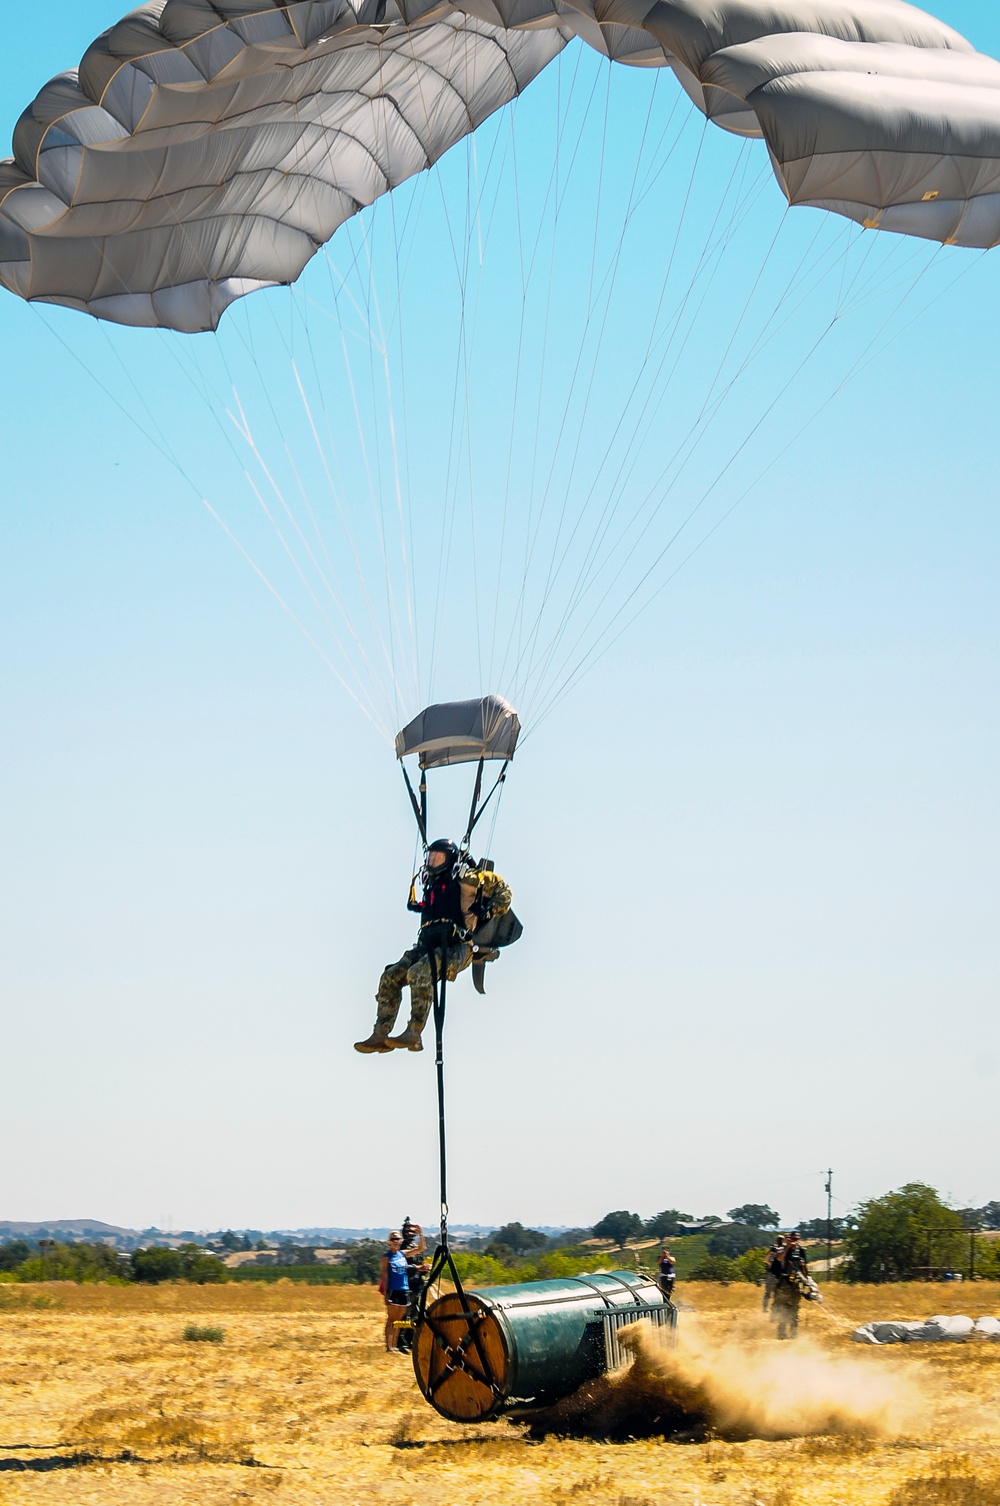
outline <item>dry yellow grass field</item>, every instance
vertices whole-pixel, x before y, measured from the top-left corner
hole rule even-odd
[[[935,1312],[1000,1313],[1000,1286],[835,1289],[826,1309],[805,1309],[801,1343],[778,1346],[760,1314],[757,1289],[685,1286],[682,1325],[697,1336],[693,1362],[719,1393],[770,1396],[758,1437],[613,1442],[562,1435],[532,1439],[522,1427],[503,1422],[477,1428],[448,1424],[423,1404],[407,1361],[382,1352],[380,1300],[371,1289],[290,1286],[79,1288],[61,1285],[0,1288],[0,1505],[218,1506],[252,1500],[290,1506],[366,1503],[460,1502],[467,1506],[864,1506],[1000,1506],[1000,1343],[864,1349],[849,1342],[851,1327],[871,1317],[923,1317]],[[223,1342],[191,1342],[182,1336],[188,1323],[224,1328]],[[815,1414],[829,1391],[830,1422],[817,1423]]]

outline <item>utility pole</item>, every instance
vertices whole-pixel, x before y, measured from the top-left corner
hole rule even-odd
[[[832,1281],[832,1183],[833,1171],[829,1168],[825,1188],[827,1196],[827,1277],[828,1283]]]

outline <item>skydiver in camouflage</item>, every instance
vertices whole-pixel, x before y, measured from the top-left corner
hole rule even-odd
[[[407,908],[422,918],[416,944],[384,969],[376,994],[377,1016],[372,1035],[354,1045],[360,1053],[381,1053],[396,1049],[422,1051],[421,1035],[434,1001],[429,949],[433,941],[438,977],[446,971],[450,983],[473,962],[473,935],[489,921],[510,911],[512,897],[509,887],[499,875],[462,857],[453,842],[440,840],[430,843],[423,868],[412,882]],[[399,1036],[391,1036],[407,984],[410,989],[410,1016],[406,1029]],[[492,960],[498,953],[480,948],[476,954],[478,960]],[[417,897],[418,880],[422,886],[421,898]]]

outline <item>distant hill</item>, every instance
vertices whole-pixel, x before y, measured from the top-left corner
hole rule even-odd
[[[21,1239],[33,1241],[50,1238],[67,1241],[105,1242],[129,1250],[152,1244],[175,1244],[184,1239],[202,1243],[211,1238],[216,1238],[224,1231],[165,1231],[154,1228],[142,1230],[113,1225],[94,1219],[55,1219],[42,1222],[0,1220],[0,1243]],[[300,1244],[344,1242],[365,1239],[385,1240],[391,1226],[365,1227],[328,1226],[267,1231],[263,1237],[270,1243],[289,1241]],[[451,1234],[459,1241],[486,1236],[495,1231],[497,1225],[461,1225],[452,1225]],[[234,1233],[248,1236],[254,1243],[262,1237],[260,1230],[234,1229]],[[436,1221],[424,1224],[426,1237],[431,1242],[436,1231]],[[542,1232],[552,1236],[563,1233],[563,1227],[542,1226]]]
[[[114,1226],[96,1220],[82,1219],[57,1219],[44,1222],[26,1222],[0,1221],[0,1240],[51,1238],[69,1238],[77,1240],[95,1239],[100,1240],[138,1237],[138,1231],[120,1226]]]

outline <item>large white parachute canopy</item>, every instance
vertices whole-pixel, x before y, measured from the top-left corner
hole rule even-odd
[[[987,248],[1000,240],[1000,63],[979,54],[957,33],[903,0],[656,0],[465,0],[464,4],[425,0],[151,0],[96,40],[79,67],[44,87],[15,129],[14,158],[0,165],[0,283],[25,299],[65,305],[120,323],[195,332],[213,329],[230,303],[255,289],[291,282],[346,219],[425,168],[515,96],[576,36],[615,61],[672,69],[692,99],[714,122],[740,135],[763,137],[789,203],[821,206],[867,226],[964,246]]]

